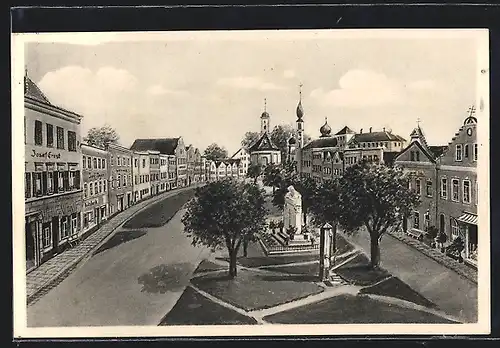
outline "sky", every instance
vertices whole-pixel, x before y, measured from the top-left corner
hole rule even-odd
[[[299,97],[299,84],[302,84],[302,100],[306,133],[316,139],[326,118],[334,133],[346,125],[356,131],[389,129],[407,139],[418,121],[431,145],[446,145],[461,125],[469,107],[476,102],[476,40],[471,35],[431,36],[426,35],[387,37],[358,34],[352,37],[337,35],[293,35],[265,31],[246,38],[237,34],[222,37],[192,34],[184,39],[181,35],[172,40],[167,34],[149,39],[139,36],[113,42],[99,39],[99,34],[93,34],[90,41],[72,39],[32,42],[25,44],[25,64],[30,77],[53,103],[83,115],[82,136],[90,128],[109,124],[117,130],[122,145],[130,146],[136,138],[173,137],[182,136],[185,142],[203,150],[213,142],[225,147],[231,153],[237,151],[246,131],[259,131],[265,97],[272,127],[278,124],[295,124],[295,111]]]

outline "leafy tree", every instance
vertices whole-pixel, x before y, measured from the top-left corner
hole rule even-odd
[[[258,178],[262,173],[262,166],[259,164],[252,163],[248,166],[247,175],[247,176],[253,179],[254,180],[254,184],[257,184],[257,180]]]
[[[233,279],[237,274],[236,262],[239,249],[242,243],[247,243],[255,238],[256,234],[264,230],[266,225],[265,218],[267,212],[263,193],[261,189],[254,185],[237,181],[233,179],[225,179],[221,181],[210,183],[203,187],[197,188],[193,199],[187,203],[187,210],[182,219],[186,233],[191,237],[193,246],[204,245],[214,249],[226,247],[228,251],[230,261],[229,274]]]
[[[327,222],[331,224],[336,231],[339,221],[342,207],[339,203],[340,188],[338,179],[334,179],[323,182],[322,184],[318,185],[314,196],[311,200],[311,205],[310,210],[312,217],[313,223],[318,226],[322,226]]]
[[[246,132],[242,141],[241,140],[241,145],[246,148],[248,148],[253,144],[259,139],[260,134],[257,132],[247,131],[249,132]]]
[[[225,148],[220,146],[215,143],[212,143],[205,149],[204,154],[207,160],[212,160],[223,159],[228,157],[228,153],[226,149]]]
[[[360,162],[346,170],[340,181],[339,190],[339,223],[349,232],[355,232],[364,227],[370,236],[371,244],[371,268],[378,268],[380,264],[380,248],[379,243],[383,234],[390,229],[394,229],[402,223],[403,216],[407,216],[420,204],[418,195],[408,188],[408,178],[401,169],[391,168],[376,163]]]
[[[273,190],[273,195],[274,193],[276,188],[280,185],[282,178],[282,170],[279,165],[271,164],[264,169],[264,173],[263,182],[266,186],[270,186]]]
[[[272,142],[280,149],[281,153],[281,158],[286,160],[288,152],[288,140],[296,134],[296,130],[292,125],[288,124],[284,124],[282,125],[278,125],[274,127],[270,135]],[[304,145],[312,138],[309,136],[304,134]]]
[[[113,143],[118,143],[119,139],[119,136],[115,129],[107,124],[101,127],[94,127],[88,130],[87,135],[83,140],[88,144],[99,147],[104,147],[108,144]]]

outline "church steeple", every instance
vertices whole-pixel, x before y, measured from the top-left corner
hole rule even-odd
[[[265,97],[264,102],[264,110],[260,117],[261,119],[261,134],[267,133],[269,132],[270,124],[270,116],[268,112],[267,111],[267,100]]]
[[[303,120],[304,112],[302,104],[302,88],[303,84],[301,82],[299,85],[299,101],[296,110],[296,114],[297,118],[296,122],[297,140],[297,146],[300,150],[304,145],[304,122]]]

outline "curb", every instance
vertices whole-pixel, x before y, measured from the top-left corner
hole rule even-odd
[[[72,271],[92,257],[93,253],[101,246],[109,240],[115,233],[118,229],[140,212],[151,205],[161,200],[159,199],[155,201],[146,204],[131,215],[127,218],[120,224],[113,229],[105,236],[93,247],[87,252],[74,260],[68,267],[64,269],[53,278],[49,280],[32,294],[27,297],[27,305],[33,304],[35,302],[53,288],[62,282]],[[176,191],[179,193],[184,191]]]
[[[392,233],[387,233],[387,235],[395,239],[396,239],[418,251],[424,255],[430,258],[440,264],[453,271],[459,275],[476,284],[477,286],[478,279],[474,278],[467,274],[459,268],[455,267],[452,263],[451,265],[448,263],[426,251],[424,248],[420,248],[415,244],[408,243],[407,241]]]

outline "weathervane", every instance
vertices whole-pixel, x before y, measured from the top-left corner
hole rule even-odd
[[[472,117],[475,113],[475,107],[473,104],[470,108],[469,106],[468,113],[469,111],[469,117]]]

